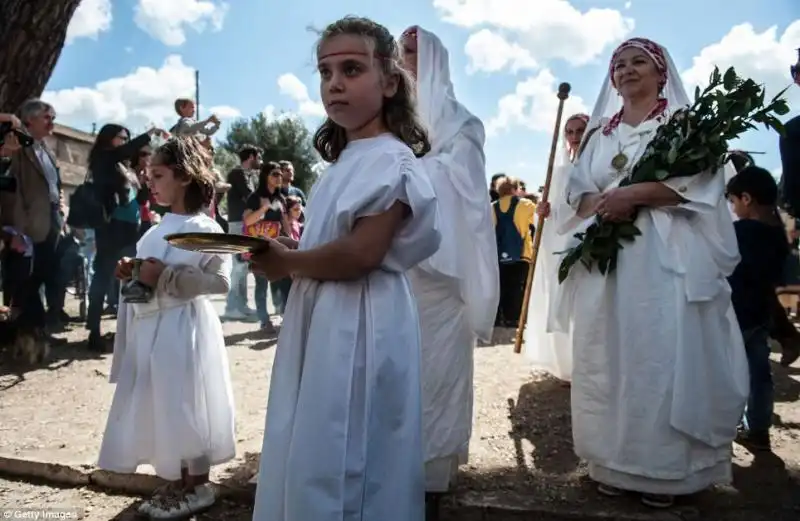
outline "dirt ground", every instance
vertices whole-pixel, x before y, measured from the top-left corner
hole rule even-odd
[[[585,467],[572,452],[568,387],[545,375],[531,373],[523,357],[512,352],[510,331],[498,331],[495,345],[478,348],[475,359],[475,419],[469,464],[463,468],[457,496],[459,501],[520,508],[533,505],[538,509],[562,512],[574,520],[599,513],[651,514],[632,498],[610,500],[599,497],[587,479]],[[93,465],[97,455],[114,387],[107,382],[111,356],[90,356],[83,347],[85,332],[79,327],[62,335],[68,344],[52,348],[51,361],[46,367],[25,368],[5,363],[0,367],[0,455],[52,462]],[[673,512],[683,519],[713,519],[717,521],[797,521],[800,517],[800,367],[782,369],[775,364],[777,395],[773,453],[755,456],[736,445],[733,487],[722,487],[683,500]],[[251,324],[225,323],[237,410],[238,459],[215,470],[212,479],[230,486],[243,486],[255,471],[262,438],[267,393],[274,354],[275,338],[257,338]],[[28,484],[17,481],[0,481],[0,505],[28,504],[38,506],[45,500],[52,504],[91,508],[91,519],[118,519],[135,499],[104,495],[84,489],[54,489],[42,484]],[[246,507],[219,504],[207,519],[250,519]],[[104,322],[104,329],[113,330],[113,321]],[[487,514],[483,519],[508,519]]]

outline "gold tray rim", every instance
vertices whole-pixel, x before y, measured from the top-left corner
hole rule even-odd
[[[225,234],[209,232],[185,232],[179,233],[167,234],[164,238],[168,243],[175,247],[192,251],[215,253],[251,253],[268,247],[269,243],[261,238],[237,234]]]

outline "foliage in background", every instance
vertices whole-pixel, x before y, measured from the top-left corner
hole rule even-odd
[[[215,160],[222,173],[226,173],[231,168],[223,168],[223,163],[227,165],[231,156],[238,165],[236,153],[242,145],[253,144],[262,148],[264,161],[274,161],[287,160],[293,163],[295,170],[295,184],[307,193],[317,178],[317,165],[320,159],[312,145],[312,132],[308,129],[300,118],[282,115],[274,119],[268,119],[262,112],[249,119],[241,119],[232,123],[225,138],[220,143]]]

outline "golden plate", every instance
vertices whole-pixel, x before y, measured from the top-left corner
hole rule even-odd
[[[233,234],[207,233],[194,232],[196,233],[179,233],[167,235],[165,239],[173,246],[185,250],[217,254],[234,254],[253,253],[266,249],[269,244],[266,240],[255,237]]]

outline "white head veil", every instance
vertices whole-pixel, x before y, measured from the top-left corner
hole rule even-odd
[[[477,118],[472,114],[456,99],[449,69],[449,53],[439,38],[434,34],[419,27],[410,29],[417,32],[417,102],[419,115],[429,132],[433,154],[446,147],[468,122],[480,122]],[[483,131],[481,127],[481,139],[483,139]]]
[[[450,75],[448,52],[437,36],[419,27],[413,27],[403,34],[416,34],[417,48],[417,93],[418,113],[429,134],[432,150],[421,159],[435,189],[443,222],[449,227],[438,252],[420,265],[422,269],[458,279],[462,299],[466,304],[470,327],[480,339],[490,340],[499,298],[499,280],[495,233],[491,217],[491,206],[486,184],[484,145],[485,135],[483,123],[456,100]]]
[[[612,117],[620,112],[622,108],[622,98],[618,94],[613,78],[613,65],[618,54],[624,50],[633,47],[642,50],[648,54],[665,77],[665,82],[661,94],[662,98],[666,100],[668,107],[674,109],[691,104],[677,69],[667,50],[654,42],[643,38],[631,38],[620,45],[613,54],[609,65],[609,69],[591,115],[584,139],[588,136],[590,130],[606,124]]]

